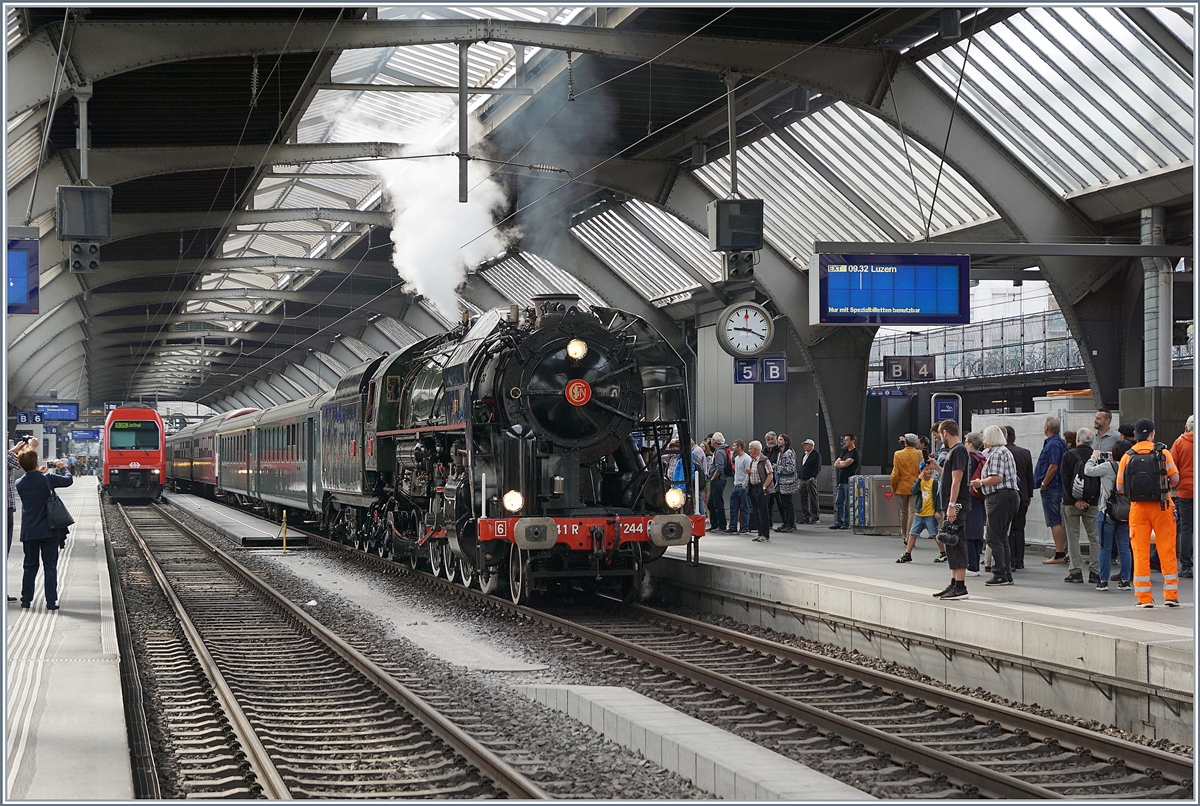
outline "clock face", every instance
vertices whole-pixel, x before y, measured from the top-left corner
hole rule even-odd
[[[757,304],[741,303],[729,307],[722,315],[718,325],[719,340],[726,351],[736,356],[751,356],[763,351],[771,342],[773,335],[773,323],[767,311]]]

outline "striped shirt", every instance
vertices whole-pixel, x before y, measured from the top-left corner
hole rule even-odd
[[[1014,459],[1007,446],[991,446],[980,477],[1000,476],[1001,482],[997,485],[983,485],[981,488],[985,496],[1006,489],[1019,490],[1017,472]]]
[[[15,503],[17,499],[17,495],[15,485],[15,472],[19,465],[16,453],[8,450],[7,455],[7,505],[9,510],[15,510]]]

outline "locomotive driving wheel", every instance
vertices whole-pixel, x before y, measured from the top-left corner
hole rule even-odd
[[[436,577],[440,577],[443,575],[442,570],[442,553],[439,541],[430,539],[427,544],[428,550],[428,556],[432,574]]]
[[[445,577],[448,581],[453,582],[458,578],[458,559],[454,554],[450,546],[449,540],[441,540],[440,543],[442,554],[442,561]]]
[[[459,557],[458,562],[458,576],[460,584],[464,587],[470,588],[475,584],[477,576],[474,566],[465,559]]]
[[[519,549],[515,544],[510,551],[509,560],[508,576],[510,595],[513,603],[518,605],[527,604],[529,600],[529,585],[525,571],[525,563],[529,555],[528,551]]]

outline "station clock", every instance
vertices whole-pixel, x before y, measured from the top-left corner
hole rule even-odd
[[[717,340],[723,350],[736,358],[743,358],[757,355],[767,349],[774,339],[774,325],[772,316],[763,305],[752,302],[738,302],[729,306],[721,312],[717,322]]]

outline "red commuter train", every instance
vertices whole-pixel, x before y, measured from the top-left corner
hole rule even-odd
[[[154,408],[140,404],[129,404],[117,408],[109,413],[104,426],[102,440],[102,489],[110,499],[125,501],[146,501],[160,498],[167,478],[166,469],[165,433],[162,418]]]

